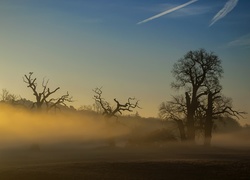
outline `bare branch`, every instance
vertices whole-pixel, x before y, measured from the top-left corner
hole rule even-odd
[[[242,118],[244,118],[243,114],[247,114],[246,112],[242,111],[237,111],[232,109],[232,107],[227,106],[225,107],[224,108],[224,109],[218,111],[213,113],[213,116],[216,117],[219,115],[224,114],[229,114],[230,116],[234,116],[238,118],[239,120],[240,116]]]
[[[51,110],[52,108],[59,109],[60,109],[59,105],[62,105],[67,106],[66,103],[67,102],[73,102],[72,97],[72,95],[71,97],[67,91],[67,94],[63,95],[59,98],[56,99],[52,98],[49,100],[47,101],[46,99],[45,102],[47,107],[47,111]]]
[[[140,102],[134,98],[128,98],[127,102],[123,104],[121,104],[115,97],[114,100],[115,104],[116,102],[116,106],[113,110],[112,108],[108,102],[104,100],[101,96],[102,95],[102,91],[101,88],[96,88],[93,90],[95,94],[94,97],[95,101],[99,103],[104,112],[102,113],[108,117],[111,117],[116,116],[117,113],[122,114],[123,111],[127,111],[131,112],[136,108],[140,108],[138,104]]]

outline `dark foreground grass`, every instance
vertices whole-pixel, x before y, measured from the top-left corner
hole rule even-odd
[[[207,179],[212,180],[235,179],[250,179],[250,152],[247,150],[228,150],[222,149],[218,150],[190,149],[181,151],[161,149],[162,150],[122,149],[99,149],[88,151],[61,151],[29,153],[23,152],[5,154],[0,164],[0,179],[3,180],[48,180],[57,179],[61,180],[96,179],[168,179],[172,180],[181,179],[187,179],[198,180]]]
[[[25,180],[32,179],[36,180],[45,179],[67,179],[71,180],[76,179],[212,179],[250,179],[249,162],[231,161],[185,161],[177,160],[179,161],[143,162],[99,162],[77,163],[42,165],[30,167],[8,168],[2,169],[0,173],[0,179],[6,180],[10,179]]]

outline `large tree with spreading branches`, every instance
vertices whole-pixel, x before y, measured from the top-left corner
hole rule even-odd
[[[212,52],[208,53],[203,48],[195,51],[190,51],[182,58],[175,63],[172,71],[175,81],[171,84],[174,89],[179,90],[184,89],[184,95],[180,96],[174,96],[172,101],[164,102],[160,105],[160,114],[164,119],[173,120],[177,122],[182,140],[188,140],[194,143],[197,129],[204,132],[205,141],[205,145],[210,145],[211,143],[213,120],[225,114],[238,117],[244,112],[234,111],[230,100],[224,97],[221,92],[222,88],[220,84],[220,78],[222,77],[223,71],[219,57]]]
[[[187,128],[187,136],[188,140],[193,141],[195,140],[195,113],[198,107],[199,103],[199,98],[205,94],[206,88],[208,86],[216,86],[219,84],[219,80],[222,76],[223,70],[221,65],[221,61],[218,56],[211,52],[211,53],[206,52],[203,48],[195,51],[190,51],[185,54],[183,58],[179,59],[177,63],[175,63],[173,68],[172,73],[175,79],[175,80],[172,84],[173,88],[178,90],[184,87],[185,91],[185,97],[187,112],[186,122]]]

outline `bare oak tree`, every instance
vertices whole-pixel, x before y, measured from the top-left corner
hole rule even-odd
[[[45,79],[43,79],[42,86],[42,91],[40,92],[38,92],[37,85],[38,87],[36,80],[38,79],[32,77],[33,73],[34,72],[30,72],[27,76],[26,73],[23,78],[23,80],[27,85],[27,87],[31,89],[36,99],[31,108],[34,108],[41,109],[43,105],[46,105],[47,109],[48,110],[49,110],[54,107],[58,107],[59,104],[65,104],[65,102],[72,102],[72,97],[69,96],[68,91],[67,94],[62,96],[59,98],[48,98],[53,94],[57,92],[60,88],[61,87],[58,87],[52,90],[48,87],[48,84],[49,80],[45,81]]]
[[[214,125],[214,120],[220,119],[227,116],[234,117],[244,117],[242,116],[245,112],[234,110],[232,106],[232,100],[224,96],[221,92],[222,88],[219,86],[213,89],[208,89],[207,92],[204,92],[205,95],[200,98],[198,102],[198,106],[195,112],[194,119],[195,119],[194,128],[199,131],[203,135],[204,139],[204,146],[211,146],[212,132]],[[171,120],[176,122],[178,126],[182,142],[186,140],[186,129],[187,105],[185,101],[183,96],[174,96],[172,101],[162,102],[159,109],[159,114],[162,119]]]
[[[187,140],[194,142],[195,138],[195,114],[199,104],[199,98],[204,95],[204,92],[207,86],[214,86],[219,83],[219,80],[222,76],[223,71],[221,65],[221,61],[217,56],[212,53],[208,53],[203,49],[195,51],[190,51],[181,59],[176,63],[175,63],[173,68],[172,73],[176,80],[176,81],[172,83],[172,87],[176,89],[185,88],[186,91],[185,94],[187,113]]]
[[[95,94],[94,97],[95,102],[100,105],[103,111],[103,115],[108,118],[115,117],[117,117],[117,113],[122,114],[122,112],[127,111],[131,112],[136,108],[140,108],[138,104],[139,101],[134,98],[129,97],[126,103],[123,104],[121,103],[115,98],[114,99],[115,104],[116,104],[114,108],[110,106],[110,103],[106,101],[106,100],[102,98],[102,92],[101,88],[96,88],[93,90]]]
[[[160,108],[160,114],[163,114],[166,119],[170,119],[176,121],[179,127],[182,138],[186,137],[181,133],[186,133],[187,140],[194,142],[195,138],[197,132],[203,132],[205,139],[204,144],[209,146],[211,142],[213,123],[214,119],[227,114],[228,115],[238,117],[242,112],[233,110],[231,103],[228,98],[225,98],[221,93],[222,88],[219,81],[222,76],[223,70],[221,65],[221,61],[217,56],[212,53],[208,53],[203,49],[200,50],[188,52],[182,59],[175,63],[172,71],[175,81],[171,84],[173,88],[178,90],[184,88],[185,91],[184,96],[176,97],[171,101],[162,104]],[[183,124],[185,128],[183,131]]]

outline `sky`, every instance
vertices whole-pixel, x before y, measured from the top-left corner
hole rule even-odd
[[[250,85],[249,81],[250,73],[250,15],[249,11],[250,1],[244,0],[152,0],[145,1],[137,0],[38,0],[0,0],[0,88],[5,89],[26,99],[34,100],[32,93],[23,81],[22,77],[30,72],[34,72],[34,76],[41,83],[43,78],[49,79],[49,87],[54,88],[61,86],[58,96],[64,94],[68,91],[75,101],[71,104],[78,108],[83,105],[90,105],[94,103],[92,90],[97,87],[102,87],[104,98],[112,103],[114,97],[123,102],[129,97],[137,97],[142,108],[137,110],[140,115],[146,117],[157,117],[160,102],[172,100],[170,96],[183,93],[183,91],[177,92],[171,88],[170,84],[174,81],[171,71],[174,63],[189,51],[204,48],[209,52],[213,52],[221,58],[224,71],[222,82],[224,95],[233,98],[234,109],[250,113]],[[249,113],[242,122],[250,124],[246,119],[250,119]]]

